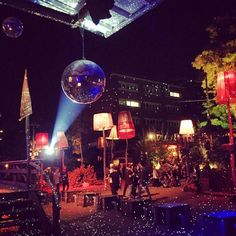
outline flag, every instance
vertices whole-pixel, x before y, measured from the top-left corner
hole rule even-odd
[[[23,82],[22,93],[21,100],[20,113],[20,117],[19,121],[20,121],[26,117],[32,114],[32,110],[31,99],[28,85],[27,74],[27,70],[25,70],[24,80]]]

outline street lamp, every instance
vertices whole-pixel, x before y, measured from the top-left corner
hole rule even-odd
[[[98,114],[94,114],[93,119],[93,130],[96,131],[102,131],[103,137],[103,141],[104,145],[103,150],[103,163],[104,181],[104,187],[106,190],[106,145],[105,130],[108,130],[112,128],[113,126],[113,122],[111,113],[96,113]]]

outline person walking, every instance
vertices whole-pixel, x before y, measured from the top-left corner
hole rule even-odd
[[[136,191],[139,184],[140,178],[140,171],[141,171],[138,165],[136,163],[133,167],[133,181],[131,187],[131,198],[135,199],[136,197]]]
[[[120,187],[121,179],[120,171],[118,171],[118,167],[117,166],[111,165],[109,172],[109,179],[112,195],[116,195],[118,194],[117,192]]]
[[[125,170],[124,177],[124,181],[125,183],[123,191],[123,197],[127,196],[126,195],[127,188],[129,191],[128,195],[130,198],[131,194],[131,189],[133,182],[133,172],[132,165],[130,164],[128,164]]]
[[[68,173],[66,168],[65,166],[61,174],[62,186],[63,187],[62,191],[64,192],[65,190],[68,191],[69,189],[69,182]]]
[[[141,163],[141,161],[138,165],[140,169],[140,178],[138,186],[138,197],[141,198],[142,189],[144,189],[148,195],[148,197],[151,201],[152,199],[151,194],[148,186],[149,178],[149,174],[146,166],[145,163]]]

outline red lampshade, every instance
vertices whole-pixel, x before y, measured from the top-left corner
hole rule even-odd
[[[35,143],[36,149],[42,149],[46,146],[48,145],[48,133],[36,133],[35,138]]]
[[[134,122],[133,124],[131,113],[128,111],[121,111],[123,112],[119,112],[118,117],[118,133],[119,139],[130,139],[134,137],[135,137],[135,131]]]
[[[226,72],[222,72],[218,73],[217,84],[217,95],[216,100],[218,104],[236,103],[236,72],[232,71],[228,71]]]

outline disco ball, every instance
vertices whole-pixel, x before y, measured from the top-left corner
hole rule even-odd
[[[14,17],[9,17],[3,20],[2,27],[3,31],[8,37],[13,38],[17,38],[21,36],[23,32],[23,24],[18,18]]]
[[[106,80],[105,75],[102,69],[95,63],[91,61],[87,60],[76,60],[67,66],[64,71],[62,76],[61,83],[62,88],[66,96],[74,102],[81,104],[89,104],[94,102],[98,100],[102,95],[105,89]]]

